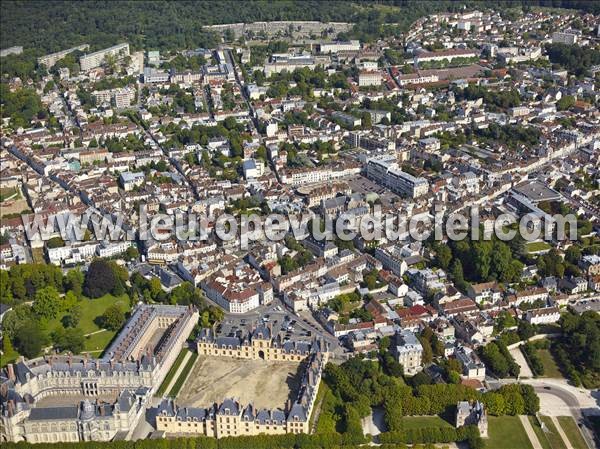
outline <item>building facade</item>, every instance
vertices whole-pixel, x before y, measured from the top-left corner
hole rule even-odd
[[[176,306],[139,305],[121,331],[99,359],[91,359],[86,356],[55,356],[29,360],[7,365],[0,375],[0,441],[17,442],[21,441],[32,442],[109,441],[119,434],[128,437],[144,414],[147,400],[160,385],[198,320],[198,311],[192,307]]]
[[[309,353],[302,358],[307,360],[307,367],[304,373],[297,398],[284,410],[279,409],[271,410],[264,409],[256,410],[252,404],[244,405],[233,399],[225,399],[222,403],[213,405],[207,408],[185,407],[178,407],[172,400],[166,399],[158,406],[156,417],[156,428],[170,436],[203,435],[217,438],[228,437],[264,435],[276,435],[290,433],[310,433],[309,420],[314,406],[319,385],[323,371],[328,359],[328,352],[323,350],[322,342],[316,342],[311,347]]]

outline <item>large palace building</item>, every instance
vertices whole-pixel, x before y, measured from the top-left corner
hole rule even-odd
[[[197,350],[199,355],[218,356],[247,359],[258,359],[280,361],[295,361],[299,362],[308,357],[311,352],[311,344],[307,342],[301,342],[283,341],[280,335],[272,337],[272,328],[260,325],[243,338],[236,337],[218,336],[210,329],[204,329],[197,341]]]
[[[53,356],[10,364],[0,373],[0,441],[55,442],[78,441],[108,441],[116,437],[128,438],[135,428],[146,407],[147,400],[160,385],[198,320],[198,311],[191,307],[180,306],[138,305],[131,317],[101,358],[95,359],[78,356]]]
[[[302,379],[297,399],[285,410],[255,409],[252,404],[244,405],[233,399],[226,399],[220,404],[214,404],[206,408],[179,407],[170,399],[164,399],[157,409],[156,424],[157,430],[174,436],[197,434],[218,438],[232,436],[252,436],[261,434],[272,435],[291,433],[309,433],[310,429],[309,422],[324,367],[327,362],[328,353],[322,341],[315,341],[305,353],[303,348],[299,354],[288,352],[282,348],[272,346],[276,342],[262,339],[251,339],[249,344],[240,344],[235,349],[232,344],[231,354],[228,352],[210,353],[214,355],[249,358],[254,357],[264,358],[272,356],[271,360],[306,360],[307,366]],[[261,334],[269,331],[265,328],[260,328],[254,331],[253,335],[268,335]],[[246,351],[247,347],[253,347],[256,342],[261,342],[265,345]],[[197,343],[204,344],[202,336]],[[294,347],[293,351],[299,350]]]

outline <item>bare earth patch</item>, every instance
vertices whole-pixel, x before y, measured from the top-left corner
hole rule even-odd
[[[221,357],[213,357],[199,356],[177,399],[177,403],[181,406],[198,407],[206,407],[214,403],[220,403],[226,398],[234,398],[238,400],[244,405],[252,403],[255,408],[284,409],[288,399],[295,399],[300,383],[303,365],[293,362],[279,362],[259,360],[246,360]]]

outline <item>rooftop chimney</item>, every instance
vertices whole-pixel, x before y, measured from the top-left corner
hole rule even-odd
[[[16,381],[16,378],[14,370],[14,365],[11,363],[7,365],[7,369],[9,381],[10,380],[14,382]]]

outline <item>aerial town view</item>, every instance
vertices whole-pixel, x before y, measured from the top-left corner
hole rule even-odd
[[[190,0],[3,0],[0,4],[0,441],[2,449],[359,449],[600,449],[600,2],[592,0]]]

